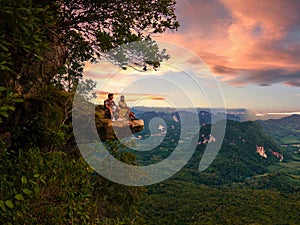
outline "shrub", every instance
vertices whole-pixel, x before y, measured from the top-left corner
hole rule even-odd
[[[141,189],[134,187],[129,187],[117,184],[105,179],[94,172],[81,157],[75,159],[62,152],[52,152],[44,153],[37,149],[31,149],[28,151],[19,150],[18,154],[15,153],[5,152],[0,160],[0,224],[97,224],[132,223],[138,216],[135,206],[141,192]]]

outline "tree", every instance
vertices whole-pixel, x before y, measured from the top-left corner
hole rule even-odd
[[[64,138],[61,134],[61,127],[71,127],[70,113],[72,108],[72,96],[82,76],[84,61],[93,61],[99,58],[107,58],[117,65],[125,68],[133,62],[143,69],[147,65],[156,69],[159,65],[159,61],[168,58],[164,50],[160,52],[155,42],[150,39],[152,34],[163,32],[168,29],[173,30],[179,26],[174,13],[176,0],[132,0],[126,1],[116,0],[112,1],[102,0],[62,0],[52,1],[24,0],[6,1],[2,0],[0,4],[0,26],[2,33],[0,37],[0,85],[24,99],[24,103],[17,103],[15,112],[9,111],[10,115],[6,118],[0,130],[0,134],[7,131],[13,134],[14,143],[22,146],[29,141],[26,137],[33,137],[32,143],[39,142],[37,146],[43,146],[50,142],[39,137],[49,137],[49,133]],[[122,57],[111,57],[108,53],[113,48],[119,51],[118,46],[141,40],[148,40],[142,48],[122,52]],[[90,81],[86,81],[87,87],[94,87]],[[23,127],[30,128],[27,135]],[[38,134],[32,135],[33,130]],[[71,92],[67,96],[65,91]]]
[[[45,1],[35,1],[17,0],[15,1],[1,1],[0,14],[0,26],[2,35],[0,37],[0,46],[1,50],[0,59],[1,63],[0,68],[1,73],[0,80],[0,86],[10,87],[24,97],[27,97],[35,91],[42,83],[47,82],[47,77],[50,72],[56,70],[59,66],[63,65],[62,52],[58,47],[58,43],[51,31],[53,30],[57,21],[57,6],[51,5]]]
[[[0,26],[3,33],[0,37],[0,48],[3,50],[0,55],[1,62],[0,67],[1,75],[0,86],[11,87],[25,98],[36,94],[58,74],[56,80],[80,79],[83,63],[88,60],[94,60],[98,57],[105,57],[105,53],[115,47],[132,42],[149,39],[152,34],[161,33],[168,29],[175,30],[179,25],[174,14],[176,1],[174,0],[130,0],[126,1],[118,0],[62,0],[54,1],[48,0],[44,1],[32,0],[18,0],[14,1],[1,1],[0,18]],[[147,63],[151,65],[156,64],[152,62]],[[65,67],[58,73],[64,64]]]
[[[70,154],[71,158],[60,157],[61,153],[57,154],[48,151],[62,150],[66,142],[72,142],[72,122],[69,115],[72,109],[73,92],[80,78],[83,67],[85,61],[94,60],[99,57],[107,57],[106,53],[111,49],[118,46],[141,40],[150,39],[151,34],[164,32],[167,28],[173,30],[179,26],[174,13],[175,7],[175,0],[130,0],[126,1],[114,0],[12,0],[0,0],[0,99],[0,119],[2,119],[0,129],[0,148],[2,176],[0,180],[0,188],[3,194],[0,198],[0,221],[22,223],[42,223],[48,219],[55,223],[59,221],[65,223],[84,223],[92,214],[91,223],[99,221],[105,208],[107,214],[120,223],[119,219],[115,218],[118,210],[125,222],[127,217],[132,221],[131,216],[136,216],[136,211],[133,206],[137,200],[140,192],[138,188],[127,188],[122,185],[117,185],[94,174],[81,159],[75,160],[76,153]],[[157,62],[146,62],[147,58],[145,54],[140,54],[141,62],[157,68]],[[85,86],[85,91],[93,87],[93,83],[88,81],[80,84]],[[75,181],[71,175],[70,183],[64,179],[70,175],[70,170],[74,172],[74,177],[80,178]],[[130,162],[135,159],[129,154],[121,156]],[[40,210],[35,217],[32,213],[35,205]],[[3,146],[1,134],[5,134],[5,141]],[[40,207],[39,202],[44,204],[46,208]],[[39,150],[47,150],[46,154]],[[21,104],[20,96],[24,100]],[[60,193],[65,193],[64,198]],[[7,137],[12,141],[6,141]],[[57,171],[63,172],[58,175]],[[13,114],[8,115],[13,110]]]

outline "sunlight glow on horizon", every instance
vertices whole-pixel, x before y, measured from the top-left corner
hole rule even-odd
[[[176,14],[181,25],[178,32],[168,32],[158,35],[154,39],[168,45],[167,52],[171,54],[171,58],[166,62],[162,63],[159,71],[138,72],[130,68],[123,70],[113,66],[108,62],[95,66],[88,63],[85,68],[87,77],[94,79],[102,84],[98,90],[106,92],[124,93],[128,101],[133,104],[138,98],[148,97],[150,101],[152,95],[166,99],[177,94],[171,89],[154,91],[158,83],[150,82],[144,88],[139,88],[136,94],[127,89],[125,93],[123,89],[137,79],[152,76],[156,76],[182,83],[185,90],[194,101],[201,99],[195,106],[207,108],[207,98],[211,98],[218,89],[215,83],[207,81],[206,76],[215,76],[224,94],[226,108],[242,108],[253,111],[257,114],[298,112],[300,108],[299,94],[300,80],[299,48],[300,18],[299,10],[300,6],[300,1],[264,1],[254,0],[250,1],[236,0],[184,0],[177,3]],[[190,74],[196,77],[200,84],[204,87],[202,95],[195,94],[195,89],[189,87],[190,83],[185,85],[184,75]],[[144,100],[144,104],[164,106],[164,101],[157,100],[153,96],[151,103]],[[184,104],[184,99],[179,96],[177,101],[182,103],[183,107],[190,107]],[[99,101],[107,97],[101,94]],[[180,46],[177,49],[169,46]],[[213,104],[218,104],[212,100]]]
[[[281,115],[285,116],[286,114],[286,116],[293,115],[300,115],[300,112],[270,112],[266,113],[257,113],[256,116],[258,117],[268,115]]]

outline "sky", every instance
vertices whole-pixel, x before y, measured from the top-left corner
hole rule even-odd
[[[129,105],[198,107],[211,107],[244,108],[258,113],[299,112],[300,106],[300,0],[295,0],[177,0],[176,13],[180,26],[177,32],[167,32],[154,37],[170,54],[171,58],[159,70],[145,73],[132,70],[123,71],[112,67],[105,63],[94,65],[87,65],[85,73],[103,82],[99,87],[99,101],[105,98],[106,92],[112,92],[126,95]]]

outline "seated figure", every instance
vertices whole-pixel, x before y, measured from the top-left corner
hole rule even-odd
[[[137,119],[134,114],[127,105],[125,99],[126,98],[122,95],[120,98],[120,101],[118,102],[119,112],[119,117],[123,119],[137,120]]]
[[[108,93],[108,99],[107,99],[104,101],[105,115],[107,118],[111,118],[113,122],[114,121],[115,121],[118,115],[118,111],[119,111],[117,106],[113,100],[114,94],[110,93],[109,95]]]

